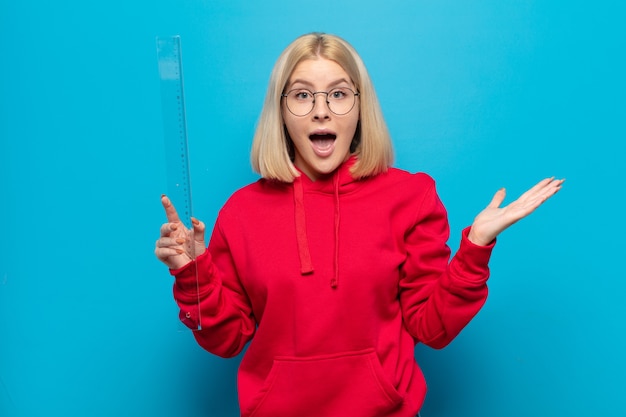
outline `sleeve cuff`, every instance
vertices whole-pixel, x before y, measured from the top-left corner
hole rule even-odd
[[[486,282],[489,276],[489,269],[488,265],[496,240],[485,246],[477,245],[471,242],[468,237],[470,226],[462,230],[461,243],[459,249],[453,259],[451,265],[451,269],[457,278],[467,282],[482,283]]]
[[[211,261],[211,257],[209,251],[205,249],[205,252],[179,269],[170,269],[170,274],[175,277],[174,291],[177,299],[187,299],[189,296],[196,300],[200,289],[198,279],[197,270],[206,271]]]

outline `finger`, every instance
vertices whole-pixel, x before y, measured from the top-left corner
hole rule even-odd
[[[545,188],[553,180],[552,176],[551,178],[546,178],[540,181],[529,189],[522,193],[518,199],[518,201],[522,201],[533,198]]]
[[[155,248],[155,254],[158,259],[162,261],[167,263],[169,259],[177,256],[181,256],[185,252],[181,249],[169,248],[156,247],[158,248]]]
[[[160,231],[160,236],[164,237],[168,237],[169,236],[174,232],[181,230],[181,224],[179,223],[165,223],[161,226]]]
[[[563,180],[556,180],[555,177],[550,177],[542,180],[525,192],[522,196],[531,195],[545,192],[546,190],[550,190],[554,188],[554,187],[558,187],[562,184]]]
[[[557,191],[562,183],[562,180],[555,180],[553,176],[542,180],[521,195],[516,201],[517,205],[521,207],[529,208],[533,210],[543,203]]]
[[[556,179],[550,184],[551,186],[552,187],[556,189],[556,191],[557,191],[562,188],[562,186],[565,181],[565,179]]]
[[[561,180],[554,180],[551,182],[543,189],[541,194],[547,199],[548,198],[555,194],[560,190],[564,181],[564,179],[559,179]]]
[[[553,178],[547,178],[543,180],[522,195],[515,203],[516,206],[526,212],[526,215],[530,213],[536,209],[551,197],[559,191],[564,181],[563,179],[557,180]]]
[[[563,179],[556,180],[553,176],[552,178],[544,180],[546,181],[542,188],[537,188],[534,193],[531,197],[534,199],[538,199],[542,202],[546,200],[555,194],[559,191],[564,181]]]
[[[195,218],[192,217],[191,219],[193,227],[194,236],[194,240],[199,243],[203,243],[204,241],[206,228],[204,223]]]
[[[497,191],[488,206],[488,208],[497,208],[501,205],[505,198],[506,194],[506,190],[502,187],[501,189]]]
[[[183,238],[177,237],[179,238],[164,237],[162,237],[156,241],[156,245],[155,246],[159,248],[172,248],[176,249],[177,248],[182,249],[182,245],[184,245],[187,240]]]
[[[169,222],[173,223],[177,223],[180,222],[180,219],[175,208],[169,199],[166,195],[162,195],[161,200],[163,206],[165,210],[166,216]]]

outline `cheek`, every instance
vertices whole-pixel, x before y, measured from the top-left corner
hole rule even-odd
[[[288,134],[292,139],[297,138],[303,134],[306,129],[306,125],[300,121],[288,116],[289,117],[283,118],[284,125]]]
[[[295,133],[293,125],[288,120],[284,120],[284,127],[285,131],[289,138],[293,138],[294,135],[295,137]]]
[[[346,129],[350,134],[350,138],[353,138],[356,133],[358,129],[359,119],[357,118],[353,119],[355,120],[351,120],[349,125]]]

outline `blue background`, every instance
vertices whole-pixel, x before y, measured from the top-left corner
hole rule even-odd
[[[470,2],[439,1],[247,2],[242,0],[45,2],[4,0],[0,6],[0,216],[3,232],[0,241],[0,416],[236,416],[236,359],[220,360],[201,350],[177,321],[177,311],[171,296],[171,278],[152,253],[163,216],[158,198],[167,189],[155,36],[181,34],[195,215],[211,224],[225,199],[236,189],[256,178],[249,168],[249,147],[273,62],[285,46],[298,35],[315,30],[335,33],[348,39],[362,55],[374,80],[395,144],[399,168],[430,172],[449,211],[453,236],[449,244],[456,249],[460,230],[488,203],[496,189],[506,186],[511,200],[544,176],[567,177],[565,188],[537,212],[502,235],[493,256],[490,300],[477,317],[449,347],[439,352],[418,346],[415,353],[431,385],[423,416],[623,416],[626,412],[626,351],[623,196],[624,182],[626,9],[623,2],[481,0]]]

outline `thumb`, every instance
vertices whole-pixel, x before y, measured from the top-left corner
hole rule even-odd
[[[497,208],[501,205],[504,200],[506,195],[506,191],[505,188],[500,188],[495,194],[488,206],[490,208]]]
[[[193,233],[194,239],[196,243],[200,243],[204,245],[205,233],[206,228],[204,223],[195,218],[192,217],[191,219],[193,227]]]

